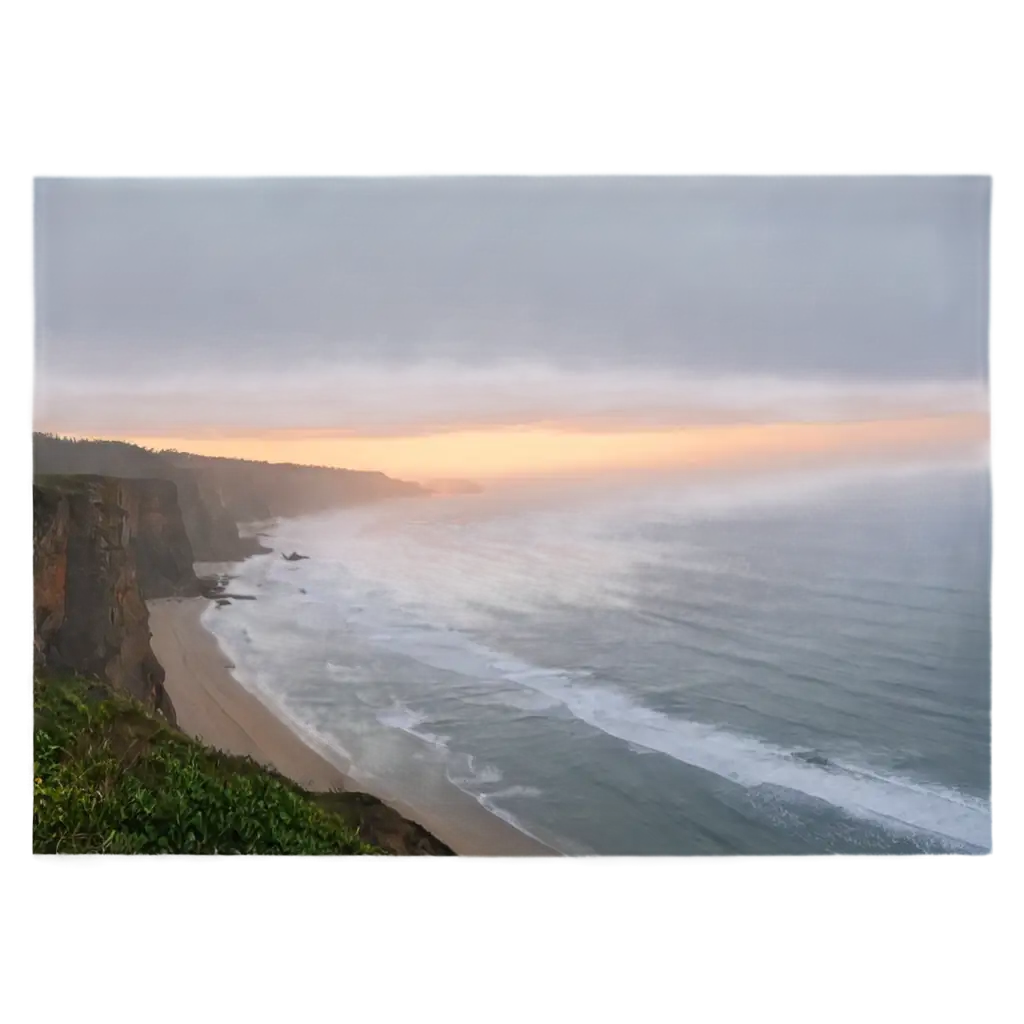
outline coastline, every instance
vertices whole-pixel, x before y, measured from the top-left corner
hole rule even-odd
[[[212,634],[202,625],[201,614],[212,603],[205,597],[170,598],[147,601],[151,634],[151,646],[166,675],[164,685],[176,711],[179,728],[208,745],[236,755],[248,756],[279,771],[308,790],[324,792],[334,790],[369,792],[408,819],[415,821],[461,856],[558,856],[557,852],[525,834],[481,806],[474,798],[453,787],[443,800],[428,808],[410,808],[395,794],[354,782],[348,775],[306,743],[295,730],[233,677],[231,664]]]

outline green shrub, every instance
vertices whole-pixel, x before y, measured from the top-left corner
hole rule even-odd
[[[143,706],[95,682],[73,677],[48,677],[35,680],[35,778],[33,848],[36,853],[133,853],[366,854],[383,852],[361,840],[356,829],[321,807],[297,785],[250,760],[217,753],[184,736],[151,714]]]

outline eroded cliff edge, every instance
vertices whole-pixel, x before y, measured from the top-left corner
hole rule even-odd
[[[192,566],[192,552],[178,508],[175,485],[165,480],[128,480],[94,476],[38,477],[33,485],[34,628],[34,658],[37,666],[97,676],[162,713],[170,722],[175,722],[174,709],[163,685],[164,671],[151,650],[147,597],[199,594],[199,584]]]
[[[181,516],[197,562],[237,561],[269,550],[255,537],[242,535],[238,525],[254,521],[318,513],[326,510],[388,499],[426,496],[429,492],[417,484],[390,478],[382,473],[201,456],[175,451],[156,452],[122,441],[71,439],[37,432],[33,434],[34,471],[38,474],[87,474],[128,479],[161,479],[175,484]]]

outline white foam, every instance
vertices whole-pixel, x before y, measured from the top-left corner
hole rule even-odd
[[[517,830],[540,843],[545,842],[532,832],[514,815],[496,803],[492,797],[485,794],[473,794],[479,803],[492,814],[500,818]]]
[[[224,619],[206,618],[214,606],[210,606],[201,617],[201,622],[214,637],[221,651],[229,662],[230,670],[236,682],[260,701],[272,714],[291,728],[304,742],[327,760],[348,772],[353,757],[336,737],[320,730],[307,718],[297,714],[275,690],[265,674],[259,668],[258,654],[248,650],[243,651],[233,646],[229,638]],[[247,643],[252,643],[248,627],[242,626],[239,631]]]
[[[657,753],[658,752],[648,748],[631,743],[627,743],[628,746],[631,752],[639,756],[644,756]]]
[[[391,708],[378,712],[375,717],[379,723],[389,728],[394,728],[413,736],[433,747],[446,751],[451,738],[447,736],[436,734],[417,727],[429,721],[426,716],[412,710],[403,704],[396,701]]]
[[[514,785],[489,794],[489,799],[518,798],[528,798],[532,799],[539,798],[543,795],[542,791],[536,787],[519,785]]]
[[[520,687],[499,688],[483,699],[483,702],[512,708],[516,710],[528,712],[539,712],[552,709],[560,706],[560,702],[541,693]]]
[[[519,700],[523,709],[534,710],[557,706],[560,702],[559,698],[551,696],[545,698],[547,691],[535,684],[549,678],[554,681],[586,675],[544,668],[505,654],[498,653],[458,632],[450,629],[438,630],[419,624],[395,627],[384,635],[378,632],[370,634],[371,641],[383,642],[389,651],[403,654],[424,665],[453,672],[475,680],[501,680],[518,684],[519,691],[504,687],[496,693],[499,700],[506,701]]]
[[[446,772],[446,776],[451,783],[466,791],[474,791],[483,786],[495,785],[503,781],[503,773],[495,766],[488,764],[477,764],[477,760],[471,755],[464,755],[466,772],[460,772],[450,767]]]
[[[944,786],[898,776],[870,766],[836,761],[827,767],[802,762],[790,751],[751,735],[650,710],[626,692],[591,680],[588,673],[546,668],[492,649],[457,631],[431,623],[413,612],[397,587],[390,596],[380,593],[384,583],[378,579],[372,586],[352,590],[317,589],[312,599],[344,612],[344,622],[377,643],[431,667],[494,686],[494,699],[531,711],[550,710],[560,706],[589,726],[632,745],[632,749],[662,754],[754,790],[765,785],[787,793],[792,800],[819,800],[854,818],[870,821],[897,833],[926,835],[955,848],[989,849],[995,841],[995,813],[991,803]],[[448,740],[418,729],[426,720],[405,709],[386,712],[380,721],[435,743]],[[478,778],[464,784],[481,785]]]
[[[794,752],[745,736],[684,719],[674,718],[637,704],[624,695],[602,688],[575,685],[570,681],[555,683],[551,676],[537,678],[547,695],[560,699],[575,717],[610,735],[721,776],[749,788],[771,785],[824,801],[852,815],[913,830],[932,833],[958,843],[985,848],[991,845],[991,810],[986,802],[937,785],[929,785],[856,765],[836,763],[833,768],[809,764],[794,757]]]
[[[300,565],[304,568],[308,563],[287,561],[283,558],[278,557],[273,559],[266,568],[266,578],[276,583],[293,583],[290,576]],[[304,581],[308,573],[301,574]]]
[[[548,706],[563,705],[574,717],[603,732],[640,748],[666,755],[749,788],[766,785],[779,786],[806,797],[820,799],[852,815],[899,827],[932,833],[958,843],[987,848],[991,842],[991,813],[988,803],[937,785],[933,786],[848,763],[834,762],[831,767],[810,764],[794,757],[794,752],[757,739],[657,712],[612,689],[588,684],[573,674],[534,665],[491,650],[459,634],[445,631],[442,641],[448,649],[444,657],[438,659],[436,644],[420,647],[421,629],[404,635],[396,629],[392,647],[425,664],[457,670],[482,681],[497,676],[549,701]],[[497,692],[497,699],[507,703],[514,700],[506,686]],[[410,732],[422,719],[400,725]]]
[[[472,797],[486,811],[510,825],[525,836],[540,842],[547,842],[532,832],[513,814],[500,805],[498,801],[513,797],[541,797],[540,792],[524,786],[513,786],[501,791],[489,793],[480,792],[476,787],[482,783],[449,778],[465,793]],[[484,772],[475,771],[473,776],[478,777]],[[496,769],[492,769],[493,774],[502,775]],[[568,852],[568,845],[563,841],[563,844]],[[474,761],[470,758],[471,767]]]
[[[289,713],[286,709],[282,708],[282,711],[294,722],[301,726],[312,736],[320,741],[331,750],[345,758],[349,757],[338,745],[338,741],[333,737],[324,732],[318,732],[314,725]]]

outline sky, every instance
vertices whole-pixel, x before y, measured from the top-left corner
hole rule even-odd
[[[403,476],[492,475],[605,464],[649,464],[691,458],[695,438],[753,442],[752,425],[914,421],[969,424],[969,433],[986,430],[989,179],[941,178],[297,179],[45,179],[36,182],[36,427],[81,436],[120,437],[160,447],[377,469]]]

